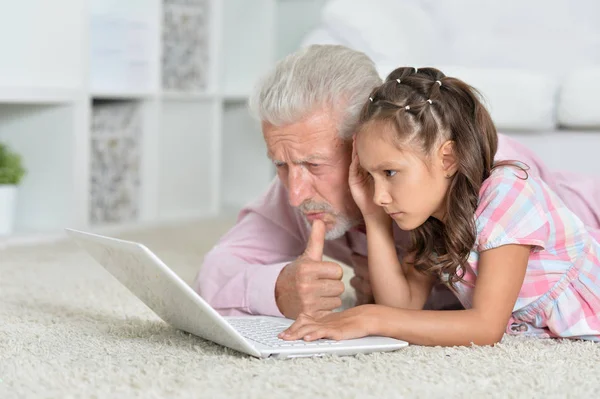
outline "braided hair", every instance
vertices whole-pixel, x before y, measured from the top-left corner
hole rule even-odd
[[[417,144],[425,154],[431,154],[439,145],[448,140],[454,141],[454,151],[458,161],[458,169],[451,179],[447,199],[445,224],[432,216],[423,224],[410,232],[412,245],[407,251],[415,253],[414,264],[416,270],[439,277],[443,274],[448,275],[448,282],[453,284],[463,278],[466,264],[476,239],[475,213],[479,199],[479,191],[484,180],[489,177],[493,168],[510,162],[494,163],[498,142],[497,131],[487,110],[480,100],[480,95],[475,89],[459,79],[446,77],[439,69],[402,67],[391,72],[382,85],[373,90],[360,115],[358,133],[364,135],[366,125],[374,121],[390,123],[396,133],[395,142]]]

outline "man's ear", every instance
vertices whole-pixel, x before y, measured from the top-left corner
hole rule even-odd
[[[458,160],[455,151],[455,144],[453,140],[449,140],[444,142],[439,151],[439,159],[440,159],[443,172],[447,178],[451,178],[457,172],[458,168]]]

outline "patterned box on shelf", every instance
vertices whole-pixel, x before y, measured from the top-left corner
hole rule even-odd
[[[139,104],[132,102],[94,102],[92,110],[91,147],[90,223],[95,224],[102,224],[132,221],[137,219],[139,213],[140,171],[140,158],[142,130],[142,120]]]
[[[210,0],[164,0],[163,6],[162,63],[162,81],[163,89],[167,91],[182,92],[198,91],[206,89],[209,70],[209,4]]]

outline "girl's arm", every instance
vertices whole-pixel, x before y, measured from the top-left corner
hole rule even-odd
[[[477,345],[491,345],[500,341],[504,333],[523,282],[530,253],[530,246],[516,245],[507,245],[482,252],[479,259],[478,275],[475,287],[472,309],[453,311],[431,311],[400,309],[383,306],[373,306],[370,317],[374,322],[374,330],[370,334],[392,337],[420,345],[444,346],[467,345],[473,343]]]
[[[398,258],[393,237],[393,233],[391,221],[388,216],[386,221],[365,220],[367,233],[369,278],[376,305],[377,304],[398,308],[413,309],[422,309],[430,293],[435,280],[434,276],[428,276],[416,271],[412,265],[401,265]]]

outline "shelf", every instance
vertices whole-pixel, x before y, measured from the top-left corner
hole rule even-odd
[[[63,227],[95,230],[146,225],[215,215],[221,209],[238,209],[263,192],[274,176],[274,170],[266,155],[259,122],[249,116],[247,102],[258,79],[283,53],[292,51],[303,34],[318,16],[315,5],[322,5],[325,0],[115,0],[21,0],[11,2],[8,13],[0,14],[0,44],[5,62],[0,63],[0,141],[7,143],[21,154],[28,172],[18,191],[14,237],[0,237],[0,246],[13,242],[40,241],[63,235]],[[118,108],[134,111],[121,113]]]
[[[238,91],[240,92],[226,92],[222,95],[223,101],[239,102],[244,101],[248,101],[251,95],[250,91],[246,92]]]
[[[80,90],[64,88],[47,88],[25,87],[16,87],[4,86],[0,88],[0,103],[34,104],[56,104],[67,103],[75,101],[79,98],[84,95],[84,91]]]
[[[160,151],[158,161],[158,219],[178,218],[184,215],[206,215],[215,213],[218,207],[217,200],[217,188],[219,175],[218,164],[218,136],[214,134],[217,121],[217,110],[220,104],[210,101],[172,101],[163,102],[158,145]]]
[[[224,105],[223,115],[222,140],[223,155],[221,161],[222,181],[220,198],[223,206],[236,209],[255,199],[265,191],[275,175],[274,168],[271,161],[267,157],[267,149],[261,132],[260,123],[252,118],[245,103],[231,102]]]
[[[94,99],[101,100],[143,100],[153,98],[157,96],[157,94],[153,92],[100,92],[96,91],[91,93],[91,97]]]
[[[183,92],[163,91],[161,95],[163,99],[169,100],[186,101],[209,100],[218,98],[217,94],[213,92]]]
[[[224,0],[223,5],[223,19],[221,51],[223,52],[221,57],[220,80],[223,92],[236,94],[241,93],[250,93],[258,78],[266,72],[273,64],[275,52],[274,47],[276,0]]]
[[[22,156],[27,173],[18,188],[15,218],[15,233],[43,232],[55,230],[69,224],[77,222],[80,204],[75,201],[75,181],[78,170],[74,163],[76,149],[73,144],[75,135],[74,114],[78,107],[71,105],[32,105],[0,104],[0,141],[5,142]]]
[[[84,18],[85,14],[86,2],[79,0],[21,0],[2,2],[2,12],[0,12],[0,47],[2,51],[2,62],[0,62],[0,87],[12,86],[21,87],[83,87],[85,80],[85,52],[87,36],[86,32],[87,22]],[[51,94],[50,99],[56,97]],[[17,96],[22,99],[27,97]]]

